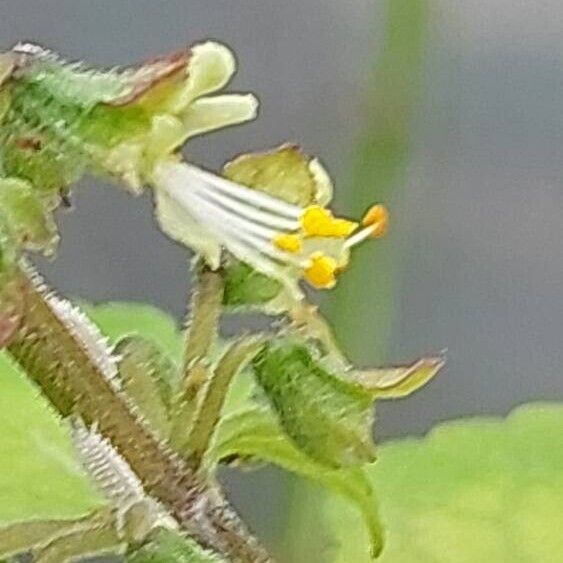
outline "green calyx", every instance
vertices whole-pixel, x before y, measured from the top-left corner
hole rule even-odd
[[[0,56],[0,176],[27,183],[31,192],[37,193],[37,200],[28,206],[37,216],[39,204],[49,216],[68,190],[85,172],[110,177],[133,192],[139,192],[151,179],[152,169],[160,159],[168,158],[191,137],[251,119],[255,116],[257,103],[252,95],[213,94],[227,84],[235,70],[234,57],[226,47],[213,42],[206,42],[133,68],[105,71],[93,71],[77,64],[68,64],[52,53],[32,45],[20,45]],[[47,242],[43,236],[39,250],[52,249],[54,235]],[[45,229],[45,220],[41,218],[34,230]],[[17,239],[10,242],[17,246]]]

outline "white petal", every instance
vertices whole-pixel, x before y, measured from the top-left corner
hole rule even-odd
[[[228,94],[219,96],[205,97],[193,101],[181,115],[182,122],[186,133],[186,139],[198,135],[254,119],[257,115],[258,101],[252,94],[240,95]]]
[[[215,269],[219,267],[221,254],[221,244],[214,234],[207,229],[173,198],[162,189],[155,189],[155,215],[163,231],[172,238],[202,255],[211,268]]]

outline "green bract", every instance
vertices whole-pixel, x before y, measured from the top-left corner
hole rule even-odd
[[[381,551],[383,539],[378,516],[377,502],[371,484],[362,469],[357,467],[334,469],[318,463],[294,446],[281,429],[270,412],[264,408],[253,408],[238,412],[224,418],[217,431],[215,442],[207,457],[207,464],[212,466],[224,459],[236,465],[238,460],[243,463],[266,462],[274,464],[303,477],[317,483],[350,502],[358,509],[366,525],[372,554],[376,555]]]
[[[286,432],[302,450],[319,462],[334,467],[357,465],[375,460],[375,454],[372,433],[373,416],[372,399],[357,386],[337,377],[322,367],[305,345],[283,339],[265,347],[255,360],[253,365],[257,377],[279,418],[280,423]]]
[[[375,370],[368,372],[349,370],[338,373],[312,347],[287,337],[264,347],[253,363],[256,376],[278,416],[281,425],[298,447],[319,462],[334,467],[363,464],[374,460],[375,454],[372,438],[373,424],[373,399],[402,397],[413,392],[434,376],[444,364],[440,358],[421,360],[409,366]]]

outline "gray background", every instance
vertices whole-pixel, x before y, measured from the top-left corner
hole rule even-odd
[[[523,401],[562,398],[563,333],[563,4],[558,0],[519,2],[512,0],[452,0],[436,3],[421,100],[416,109],[412,159],[390,242],[406,251],[399,307],[389,354],[394,362],[448,347],[449,361],[446,373],[410,400],[381,406],[378,433],[385,438],[426,431],[435,421],[475,413],[502,414]],[[360,102],[368,71],[381,40],[382,3],[365,0],[111,0],[0,0],[0,37],[3,48],[23,38],[39,42],[69,56],[102,65],[133,62],[208,37],[224,41],[236,51],[241,66],[233,89],[256,91],[262,102],[261,118],[253,124],[208,136],[189,145],[189,155],[197,162],[214,167],[238,152],[272,146],[286,140],[297,141],[326,162],[340,189],[345,190],[354,139],[361,123]],[[95,300],[121,299],[151,301],[180,316],[185,308],[186,260],[184,251],[165,239],[153,225],[149,198],[134,199],[114,188],[86,179],[75,192],[75,211],[60,218],[64,239],[58,261],[42,266],[53,283],[67,293]]]

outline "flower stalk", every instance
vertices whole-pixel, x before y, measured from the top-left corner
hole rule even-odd
[[[158,439],[125,396],[117,390],[108,375],[106,366],[91,357],[93,346],[79,339],[77,330],[73,330],[57,305],[59,299],[48,293],[34,274],[20,270],[13,273],[24,302],[18,328],[12,334],[6,350],[16,360],[63,416],[78,415],[88,428],[94,428],[109,441],[135,472],[147,494],[159,500],[185,530],[204,546],[209,547],[233,561],[248,562],[266,562],[272,559],[251,535],[218,490],[205,482],[163,442]]]

